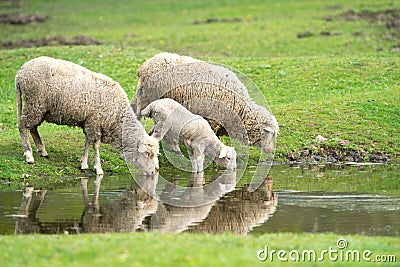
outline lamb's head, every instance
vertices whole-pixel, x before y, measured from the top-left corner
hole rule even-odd
[[[265,108],[260,106],[255,106],[256,114],[257,119],[261,133],[261,137],[259,141],[255,145],[266,153],[269,154],[275,150],[275,146],[276,138],[279,133],[279,126],[277,121],[275,117]]]
[[[218,164],[225,167],[225,168],[229,170],[233,170],[236,169],[237,166],[236,161],[236,152],[234,147],[231,147],[223,145],[220,150],[219,153],[220,154],[216,157],[214,161]]]
[[[158,140],[150,136],[146,136],[144,139],[139,141],[137,145],[137,157],[135,161],[135,166],[141,170],[147,175],[154,175],[159,168],[158,156],[159,154],[159,145]]]

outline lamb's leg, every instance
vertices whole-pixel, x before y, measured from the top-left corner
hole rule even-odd
[[[195,147],[191,147],[193,148],[188,148],[188,152],[192,165],[192,172],[199,172],[203,171],[204,157],[204,153],[202,153],[200,149]]]
[[[100,141],[98,140],[96,140],[93,145],[94,151],[94,157],[95,159],[94,163],[94,167],[96,170],[96,174],[98,175],[102,175],[104,174],[103,170],[101,166],[100,155]]]
[[[172,138],[167,135],[164,138],[165,141],[170,149],[175,153],[181,156],[184,156],[180,149],[179,144],[177,139]]]
[[[151,136],[157,139],[158,141],[162,140],[166,132],[163,128],[163,125],[164,124],[155,122],[153,127],[152,130]]]
[[[38,124],[30,129],[30,132],[37,148],[37,150],[43,158],[44,157],[48,158],[48,154],[43,143],[42,142],[41,138],[38,132]]]
[[[84,170],[88,169],[88,162],[89,146],[89,141],[87,137],[85,139],[84,149],[80,160],[81,162],[81,169]]]
[[[205,156],[203,151],[198,150],[198,151],[195,152],[198,154],[195,154],[196,160],[197,158],[197,170],[198,172],[202,172],[204,169],[204,158]]]

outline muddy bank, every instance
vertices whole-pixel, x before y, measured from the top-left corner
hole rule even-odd
[[[89,36],[83,35],[76,36],[70,39],[60,35],[55,36],[48,36],[40,38],[23,39],[19,39],[12,41],[0,42],[0,48],[7,49],[12,49],[22,47],[26,48],[37,47],[47,46],[68,45],[72,46],[77,45],[99,45],[103,43]]]
[[[386,163],[390,162],[390,156],[383,152],[374,152],[370,153],[365,151],[362,149],[355,149],[337,146],[338,147],[330,147],[326,145],[320,145],[316,146],[311,146],[310,148],[306,148],[300,151],[287,151],[285,156],[287,160],[291,163],[308,163],[312,164],[323,163],[340,163],[353,162],[360,163],[364,162],[381,163]]]

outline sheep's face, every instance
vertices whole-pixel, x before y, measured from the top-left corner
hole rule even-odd
[[[260,147],[265,153],[269,154],[273,152],[275,148],[275,144],[276,136],[278,135],[278,131],[277,129],[273,129],[271,126],[267,126],[262,129],[261,138],[261,147]]]
[[[279,125],[275,117],[267,110],[260,106],[256,107],[257,112],[256,117],[257,115],[257,120],[259,124],[261,133],[260,136],[260,141],[255,144],[255,145],[267,154],[273,153],[275,149],[275,144],[276,138],[279,132]]]
[[[154,175],[159,168],[158,156],[159,152],[159,147],[158,142],[155,138],[151,137],[147,137],[143,142],[139,142],[137,149],[138,153],[137,162],[136,160],[136,165],[139,169],[143,171],[145,175]]]
[[[224,146],[221,150],[218,156],[218,157],[215,158],[215,162],[219,164],[229,170],[233,170],[236,169],[237,165],[236,164],[236,152],[234,148],[233,147],[225,146]]]

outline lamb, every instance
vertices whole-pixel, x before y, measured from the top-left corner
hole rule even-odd
[[[268,154],[273,152],[275,148],[275,140],[279,130],[279,126],[277,120],[268,110],[254,102],[250,97],[245,86],[233,72],[224,67],[214,65],[188,57],[169,53],[160,53],[143,63],[138,72],[139,79],[136,94],[136,98],[131,104],[139,118],[141,110],[154,100],[165,98],[171,98],[180,103],[192,112],[207,119],[214,131],[219,135],[228,134],[232,137],[239,139],[244,145],[254,145]]]
[[[172,99],[165,98],[157,100],[149,104],[146,108],[142,110],[141,115],[145,117],[151,117],[154,121],[154,126],[152,132],[152,136],[159,140],[166,138],[167,142],[173,143],[172,147],[178,147],[178,139],[186,146],[192,165],[192,172],[199,172],[204,170],[204,159],[205,155],[209,156],[217,163],[231,170],[236,168],[236,152],[234,148],[224,145],[214,133],[207,121],[200,116],[193,114],[180,104]]]
[[[89,145],[93,144],[95,159],[94,167],[98,175],[103,174],[99,154],[100,142],[110,144],[119,151],[126,161],[133,164],[147,175],[153,175],[158,167],[158,142],[155,138],[148,136],[145,130],[130,107],[128,97],[119,83],[102,74],[96,73],[74,63],[48,57],[38,57],[27,62],[20,68],[16,75],[15,82],[18,112],[18,124],[25,158],[28,163],[35,163],[29,139],[28,132],[30,132],[41,156],[48,157],[47,153],[38,132],[38,126],[44,121],[61,125],[77,126],[83,129],[86,138],[83,153],[81,159],[81,169],[88,169],[88,157]],[[22,111],[22,97],[24,101],[24,108]]]

